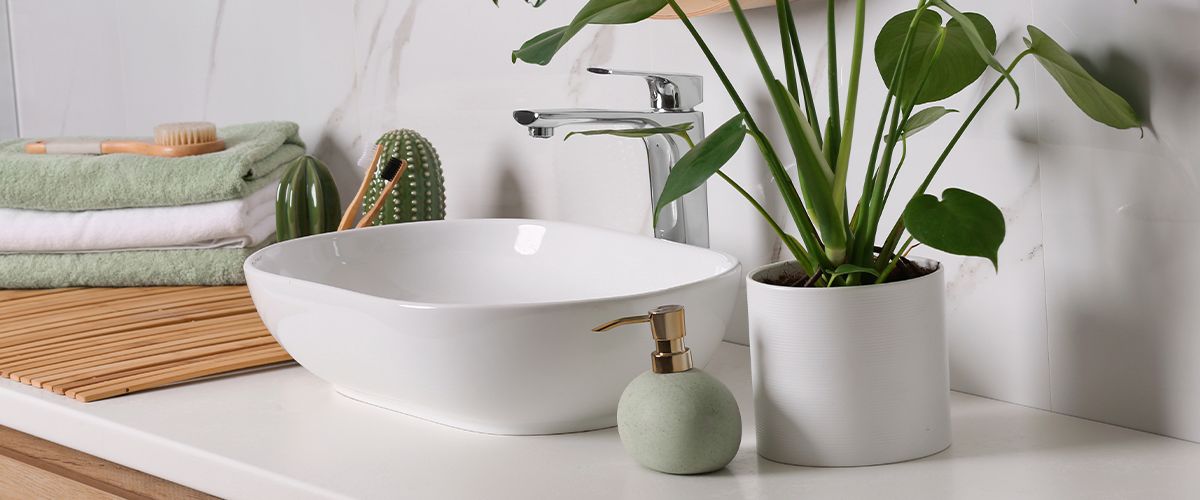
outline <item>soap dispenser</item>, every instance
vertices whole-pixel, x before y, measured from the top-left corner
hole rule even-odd
[[[635,378],[624,391],[619,401],[617,419],[620,438],[628,453],[643,466],[662,472],[674,474],[697,474],[711,472],[725,467],[735,456],[740,446],[742,428],[739,408],[730,390],[716,378],[693,367],[691,353],[684,343],[685,330],[684,307],[677,305],[667,305],[650,310],[648,315],[617,319],[593,330],[606,331],[617,326],[648,322],[658,349],[652,353],[652,369]]]

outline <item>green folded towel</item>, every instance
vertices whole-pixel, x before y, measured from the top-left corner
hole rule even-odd
[[[275,241],[273,236],[256,248],[240,249],[163,250],[57,254],[16,254],[0,255],[0,288],[29,289],[72,287],[189,286],[217,286],[246,284],[242,264],[253,252]]]
[[[39,139],[18,139],[0,143],[0,207],[61,211],[75,211],[120,208],[170,206],[220,201],[245,197],[282,175],[281,167],[304,154],[305,146],[298,134],[298,125],[288,122],[264,122],[218,128],[218,137],[226,142],[227,149],[219,152],[178,158],[168,158],[125,153],[102,155],[49,155],[24,153],[25,144]]]

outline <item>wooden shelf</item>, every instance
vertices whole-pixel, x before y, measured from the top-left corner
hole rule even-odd
[[[0,500],[56,499],[61,500],[119,499],[134,500],[219,500],[218,498],[117,464],[4,427],[0,426]]]

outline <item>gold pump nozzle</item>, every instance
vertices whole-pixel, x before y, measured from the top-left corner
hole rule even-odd
[[[652,335],[656,343],[657,350],[652,353],[652,368],[655,373],[675,373],[690,370],[693,366],[690,349],[684,345],[683,338],[686,334],[683,305],[665,305],[650,310],[648,315],[628,317],[615,320],[595,328],[592,330],[600,332],[609,330],[618,326],[649,322],[651,325]]]

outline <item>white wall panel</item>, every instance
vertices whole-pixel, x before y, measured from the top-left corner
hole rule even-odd
[[[588,66],[698,73],[706,77],[704,112],[711,131],[737,110],[680,22],[672,21],[587,28],[547,67],[511,63],[510,52],[533,35],[568,22],[581,2],[550,0],[538,10],[518,0],[502,0],[499,9],[486,0],[376,0],[320,2],[210,0],[193,2],[107,1],[23,2],[9,4],[19,123],[24,136],[147,134],[157,123],[201,119],[227,124],[263,120],[296,120],[311,152],[331,165],[345,200],[356,190],[363,171],[354,165],[364,144],[395,128],[414,128],[435,143],[445,167],[449,218],[522,217],[565,220],[648,234],[650,217],[645,151],[638,139],[572,138],[532,139],[510,116],[515,109],[565,107],[644,108],[648,97],[641,81],[586,73]],[[948,256],[922,247],[914,252],[938,258],[947,268],[947,305],[954,389],[1200,441],[1200,335],[1200,289],[1191,256],[1200,240],[1200,176],[1196,170],[1200,69],[1200,8],[1192,1],[1064,0],[1020,3],[959,0],[959,8],[985,13],[997,28],[1002,62],[1023,51],[1024,26],[1033,22],[1081,57],[1149,118],[1146,136],[1108,130],[1079,114],[1031,57],[1014,74],[1023,91],[1019,110],[1009,89],[1001,89],[958,145],[929,191],[958,187],[987,196],[1004,211],[1008,230],[997,273],[986,261]],[[709,187],[712,247],[738,256],[748,270],[781,257],[774,234],[735,190],[716,180]],[[695,20],[766,133],[785,143],[761,80],[731,15],[723,13]],[[994,77],[990,76],[944,103],[959,111],[913,139],[897,193],[911,192]],[[822,1],[794,2],[820,112],[826,113],[826,48]],[[867,50],[851,179],[857,184],[883,97],[883,85]],[[756,148],[749,140],[725,170],[781,218],[786,213]],[[837,18],[842,86],[848,74],[853,2],[840,2]],[[866,29],[871,38],[891,15],[911,7],[909,0],[872,0]],[[772,11],[748,12],[769,58],[780,54]],[[745,309],[741,305],[726,339],[746,344]],[[904,204],[898,198],[884,218],[890,225]]]
[[[1034,20],[1056,30],[1051,35],[1095,70],[1100,79],[1127,97],[1146,122],[1145,138],[1137,131],[1115,131],[1095,124],[1078,112],[1050,78],[1039,78],[1044,214],[1046,233],[1046,271],[1054,410],[1200,442],[1200,274],[1192,257],[1200,241],[1200,150],[1194,138],[1200,129],[1200,53],[1195,49],[1200,41],[1200,6],[1193,2],[1070,1],[1038,3]]]

